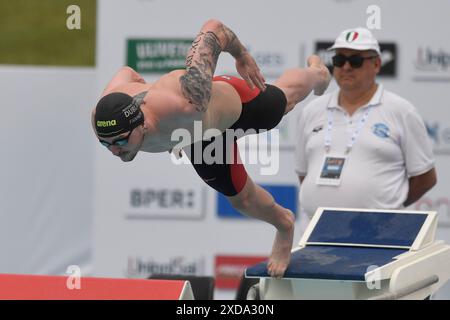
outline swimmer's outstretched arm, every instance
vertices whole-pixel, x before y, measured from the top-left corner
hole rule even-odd
[[[236,68],[238,72],[252,88],[256,86],[261,90],[265,90],[264,79],[255,61],[234,33],[229,28],[219,21],[211,19],[204,24],[188,52],[186,61],[187,73],[180,78],[181,89],[183,94],[195,108],[198,112],[205,112],[211,95],[212,79],[216,68],[218,57],[222,51],[230,53],[236,60]]]

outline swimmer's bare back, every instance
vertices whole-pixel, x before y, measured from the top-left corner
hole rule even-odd
[[[134,96],[142,92],[146,91],[147,93],[141,106],[145,119],[148,130],[140,150],[148,152],[161,152],[168,151],[177,145],[178,141],[171,141],[172,133],[177,129],[187,129],[193,136],[194,125],[194,121],[201,121],[203,132],[208,129],[213,128],[223,131],[228,128],[238,119],[241,112],[242,105],[238,94],[232,86],[224,82],[213,82],[212,87],[210,100],[206,111],[197,111],[184,95],[181,91],[180,79],[186,72],[186,70],[177,70],[166,74],[155,82],[151,83],[146,83],[140,78],[136,78],[137,81],[118,84],[117,86],[107,88],[103,94],[108,94],[114,92],[121,92]]]

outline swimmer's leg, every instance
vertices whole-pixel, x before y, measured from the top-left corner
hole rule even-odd
[[[283,91],[287,100],[287,105],[285,114],[292,110],[295,106],[297,104],[308,96],[313,89],[316,95],[322,95],[327,88],[331,78],[329,71],[318,56],[312,55],[308,60],[308,68],[295,68],[286,70],[273,84]]]
[[[293,241],[294,229],[294,216],[292,212],[276,203],[273,197],[264,189],[257,185],[247,175],[247,180],[243,189],[237,195],[227,197],[235,209],[248,216],[265,221],[273,225],[277,230],[268,265],[268,273],[273,277],[282,277],[289,263]]]

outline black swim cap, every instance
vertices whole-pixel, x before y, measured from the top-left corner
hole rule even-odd
[[[117,92],[108,94],[101,98],[96,107],[95,118],[95,128],[98,136],[105,138],[116,136],[128,132],[132,130],[144,122],[144,116],[140,106],[143,102],[143,99],[147,92],[147,90],[133,97],[127,94]]]

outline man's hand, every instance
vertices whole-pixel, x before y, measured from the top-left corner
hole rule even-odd
[[[265,79],[261,73],[259,68],[254,59],[248,52],[244,52],[239,58],[236,58],[236,68],[237,72],[241,75],[251,89],[255,89],[255,86],[262,91],[266,90]]]

